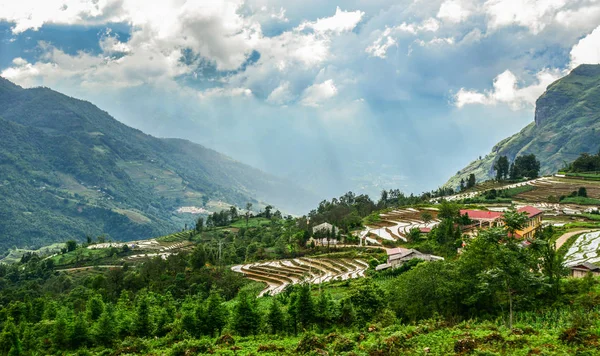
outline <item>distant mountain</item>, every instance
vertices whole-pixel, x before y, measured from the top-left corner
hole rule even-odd
[[[541,163],[541,174],[548,174],[553,173],[575,159],[583,152],[597,153],[600,148],[600,65],[580,65],[569,74],[550,85],[542,96],[536,101],[535,120],[520,132],[500,142],[492,148],[492,152],[480,160],[474,161],[460,171],[446,183],[447,186],[458,187],[462,178],[466,179],[472,172],[479,182],[494,177],[493,164],[498,157],[505,155],[512,161],[516,156],[533,153],[537,156]]]
[[[81,240],[87,235],[96,236],[102,234],[117,241],[149,237],[173,231],[192,221],[193,216],[175,213],[177,209],[184,206],[203,207],[203,200],[209,199],[208,210],[218,210],[230,204],[242,206],[251,201],[258,209],[268,203],[286,211],[305,211],[316,202],[311,194],[284,180],[272,176],[197,144],[179,139],[159,139],[122,124],[89,102],[75,99],[46,88],[24,89],[0,77],[0,251],[13,246],[32,247],[73,238]]]

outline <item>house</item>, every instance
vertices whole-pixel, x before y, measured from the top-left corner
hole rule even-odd
[[[399,248],[387,249],[387,263],[378,265],[376,268],[377,271],[389,268],[395,268],[401,265],[405,262],[412,259],[419,259],[427,261],[433,261],[444,260],[444,258],[442,257],[422,253],[414,249],[409,249],[398,247]]]
[[[516,211],[522,213],[527,213],[528,220],[522,229],[516,231],[517,236],[522,237],[526,239],[532,238],[534,235],[536,230],[541,227],[542,223],[542,216],[543,212],[535,207],[529,206],[524,206]]]
[[[570,266],[569,267],[569,268],[571,272],[571,277],[577,278],[581,278],[585,277],[588,273],[592,273],[593,276],[600,276],[600,267],[588,262],[584,262],[576,265]]]
[[[311,237],[307,242],[309,245],[314,244],[314,246],[335,246],[339,243],[337,239],[317,238]]]
[[[334,235],[337,235],[339,229],[331,224],[326,222],[324,222],[324,223],[314,226],[312,230],[313,230],[313,234],[320,232],[323,233],[333,232]]]
[[[480,228],[489,227],[501,226],[503,213],[501,212],[489,211],[475,210],[471,210],[463,209],[459,211],[461,216],[468,215],[469,219],[478,223]]]
[[[505,225],[501,218],[505,215],[501,212],[476,210],[475,210],[460,210],[460,215],[466,215],[480,227],[478,228],[488,228]],[[528,219],[526,223],[522,229],[516,231],[516,236],[522,238],[532,238],[535,232],[542,224],[542,211],[532,206],[525,206],[518,209],[517,212],[526,214]]]

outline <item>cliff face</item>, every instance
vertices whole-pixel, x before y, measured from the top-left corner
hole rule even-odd
[[[551,174],[584,152],[591,152],[596,153],[600,147],[600,65],[581,65],[573,70],[570,74],[551,84],[543,95],[536,101],[536,105],[534,121],[518,133],[500,142],[493,147],[492,152],[482,159],[472,162],[447,181],[446,186],[458,187],[461,178],[465,178],[473,172],[479,182],[494,177],[493,164],[498,157],[505,155],[511,160],[520,155],[534,153],[541,162],[541,174]]]

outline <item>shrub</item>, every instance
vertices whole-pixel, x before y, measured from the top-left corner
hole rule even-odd
[[[315,351],[324,349],[326,345],[322,339],[313,333],[309,332],[304,334],[302,338],[299,342],[296,348],[296,352],[303,354]]]
[[[173,356],[182,356],[210,353],[214,352],[210,341],[206,340],[184,340],[184,341],[177,343],[172,347],[170,355]]]

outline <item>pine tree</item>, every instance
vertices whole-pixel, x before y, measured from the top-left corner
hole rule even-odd
[[[314,305],[310,291],[310,284],[302,284],[299,288],[298,294],[297,305],[297,316],[298,322],[303,329],[309,329],[312,324],[314,320]]]
[[[333,320],[334,310],[334,306],[333,301],[330,294],[323,292],[320,295],[316,305],[315,312],[315,318],[321,332],[330,326]]]
[[[241,292],[238,297],[239,298],[238,302],[234,308],[233,319],[233,329],[242,336],[255,335],[260,324],[260,316],[256,310],[256,308],[250,300],[246,293]]]
[[[54,326],[53,336],[53,340],[54,344],[58,349],[65,349],[68,343],[69,331],[69,325],[64,311],[62,311],[57,314]]]
[[[215,332],[220,335],[222,330],[225,326],[227,324],[228,312],[223,299],[217,291],[213,289],[210,293],[209,297],[207,300],[206,317],[206,321],[208,332],[211,336],[214,336]]]
[[[92,321],[96,321],[100,317],[104,310],[104,303],[101,296],[101,295],[96,294],[98,295],[95,295],[88,301],[86,309],[88,314],[88,318]]]
[[[104,346],[110,346],[114,341],[117,335],[116,324],[114,312],[110,304],[103,312],[94,326],[92,330],[92,334],[95,341],[97,345]]]
[[[22,345],[19,337],[19,333],[12,318],[10,318],[4,323],[4,327],[2,332],[0,335],[0,353],[4,354],[17,356],[22,354]]]
[[[340,314],[339,320],[342,325],[347,326],[347,327],[352,326],[356,319],[356,313],[353,305],[350,299],[344,299],[341,301]]]
[[[269,329],[271,333],[276,334],[280,332],[284,327],[284,315],[282,311],[276,298],[273,298],[272,303],[271,303],[267,317],[267,322]]]
[[[87,345],[89,341],[88,324],[82,313],[81,313],[76,316],[74,324],[70,336],[70,343],[73,348],[78,348]]]
[[[137,336],[141,337],[145,337],[150,336],[152,330],[151,319],[148,297],[142,295],[139,299],[138,304],[136,310],[136,318],[134,322],[134,330]]]

